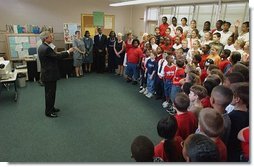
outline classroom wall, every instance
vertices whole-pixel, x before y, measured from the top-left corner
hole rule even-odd
[[[132,20],[132,25],[136,25],[131,27],[133,27],[133,33],[138,36],[138,37],[140,41],[145,30],[145,23],[144,19],[145,15],[145,11],[147,7],[144,5],[135,5],[137,6],[133,6],[131,10]]]
[[[55,45],[58,47],[64,47],[63,34],[63,23],[81,23],[81,13],[91,14],[95,11],[100,11],[106,14],[115,15],[115,31],[124,33],[129,29],[131,24],[132,24],[130,14],[130,7],[117,7],[119,8],[109,7],[108,0],[71,0],[25,0],[0,0],[0,48],[0,52],[5,52],[5,36],[4,36],[6,24],[18,24],[23,25],[27,24],[40,25],[38,26],[48,25],[53,26],[55,35]]]

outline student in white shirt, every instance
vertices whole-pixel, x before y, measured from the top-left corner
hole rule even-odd
[[[212,39],[212,33],[210,32],[205,32],[203,39],[202,41],[201,39],[202,43],[201,41],[201,46],[205,46],[207,44],[208,45],[212,42],[214,42],[210,39]]]
[[[187,25],[187,18],[185,17],[184,16],[181,20],[181,28],[182,26],[184,36],[186,37],[187,33],[188,33],[189,27]]]
[[[195,30],[192,30],[191,34],[191,38],[187,38],[188,42],[188,48],[192,49],[193,48],[193,44],[195,40],[198,40],[200,44],[200,41],[201,43],[199,36],[200,38],[199,31],[197,29],[193,29]]]
[[[231,24],[232,23],[228,22],[225,21],[223,25],[223,31],[221,32],[221,36],[220,43],[223,43],[221,44],[226,45],[227,43],[227,39],[233,34],[230,30],[229,32],[229,29],[231,25]]]
[[[218,20],[216,23],[216,29],[213,29],[212,32],[213,34],[217,32],[222,33],[220,32],[224,29],[222,29],[223,21],[222,20]]]
[[[158,46],[156,43],[156,39],[155,36],[151,36],[153,37],[150,37],[149,42],[151,44],[153,52],[156,52],[156,50]]]
[[[246,43],[242,40],[237,39],[234,44],[235,51],[239,52],[241,55],[242,56],[244,51],[243,50],[245,44]]]
[[[164,52],[163,54],[163,58],[159,60],[158,64],[157,75],[155,83],[156,93],[156,99],[163,99],[165,102],[164,91],[164,85],[163,81],[164,73],[163,74],[164,67],[169,63],[166,60],[166,56],[167,58],[168,54]]]
[[[176,50],[180,48],[182,48],[181,39],[180,37],[176,36],[175,39],[175,44],[173,46],[174,50]]]
[[[196,20],[191,20],[189,30],[188,28],[187,38],[191,38],[192,34],[192,32],[195,28],[196,29],[197,24]]]
[[[249,40],[249,23],[248,21],[243,23],[242,24],[241,31],[240,35],[238,32],[238,28],[240,24],[240,22],[238,19],[237,22],[235,24],[235,39],[240,39],[246,42],[250,41]]]
[[[201,40],[204,39],[204,36],[206,32],[211,32],[211,25],[210,21],[205,21],[203,26],[203,30],[200,30],[199,33],[201,37]]]
[[[224,49],[227,49],[231,51],[232,52],[236,50],[234,46],[234,36],[230,36],[227,41],[227,43],[224,47]]]
[[[177,22],[177,18],[176,17],[172,17],[171,24],[169,27],[171,30],[170,36],[173,37],[177,36],[176,35]]]
[[[202,52],[200,48],[201,48],[200,42],[198,40],[194,40],[193,45],[193,47],[189,49],[189,50],[186,57],[187,62],[190,63],[192,62],[193,56],[194,54],[193,53],[197,52],[201,53]]]

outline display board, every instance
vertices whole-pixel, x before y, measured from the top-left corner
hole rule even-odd
[[[108,14],[101,15],[103,14],[98,15],[98,12],[96,12],[96,17],[98,18],[94,19],[94,16],[93,14],[81,14],[81,29],[82,35],[83,37],[85,32],[87,29],[90,33],[92,39],[97,33],[97,28],[98,26],[94,24],[94,20],[100,20],[99,19],[99,17],[103,17],[103,26],[99,26],[102,28],[103,35],[104,33],[107,37],[111,31],[115,29],[115,16],[113,15],[106,15]],[[100,18],[100,19],[101,21],[102,19]]]
[[[6,42],[7,54],[7,58],[8,60],[21,59],[28,56],[29,55],[28,50],[30,48],[37,48],[38,43],[42,42],[41,41],[38,34],[6,34]]]
[[[102,26],[100,27],[104,26],[104,13],[102,12],[93,12],[93,25],[96,26]]]
[[[73,41],[75,37],[75,31],[81,31],[81,27],[80,24],[74,23],[64,23],[64,40],[65,44],[72,44]]]

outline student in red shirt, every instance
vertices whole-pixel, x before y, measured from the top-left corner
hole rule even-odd
[[[174,116],[172,115],[170,115],[166,117],[161,119],[158,123],[157,125],[157,129],[158,135],[164,139],[158,144],[154,147],[154,157],[160,157],[163,161],[168,162],[181,162],[183,161],[182,152],[181,142],[183,141],[181,137],[179,136],[175,136],[178,126],[177,127],[177,122]]]
[[[140,47],[143,52],[144,52],[145,46],[145,45],[148,41],[148,33],[144,33],[142,37],[142,42],[140,43]]]
[[[133,81],[132,84],[135,85],[137,84],[137,80],[139,76],[137,75],[139,75],[138,71],[139,71],[138,67],[140,63],[141,59],[141,58],[143,55],[143,54],[142,50],[138,47],[140,43],[138,39],[134,39],[132,42],[132,46],[134,46],[128,50],[126,55],[127,57],[127,66],[126,68],[127,82],[129,82]]]
[[[175,38],[176,36],[180,37],[180,41],[183,41],[181,40],[185,39],[185,37],[183,33],[183,28],[179,26],[176,28],[176,34],[174,38],[173,39],[173,43],[175,43]]]
[[[227,159],[227,149],[225,145],[221,139],[220,136],[223,132],[224,130],[224,121],[222,115],[214,109],[210,108],[205,108],[200,111],[199,118],[199,126],[200,132],[204,134],[214,141],[219,151],[220,157],[220,161],[225,162]]]
[[[245,162],[249,161],[249,148],[250,150],[249,145],[249,127],[246,127],[239,131],[237,138],[241,141],[242,156],[241,154],[240,159],[241,162]]]
[[[208,94],[208,96],[202,99],[201,98],[201,103],[203,107],[204,108],[208,107],[212,107],[210,101],[210,99],[211,93],[214,87],[218,86],[218,84],[214,79],[210,78],[206,80],[203,84],[203,85],[206,89]]]
[[[173,38],[169,35],[171,34],[171,30],[168,26],[168,28],[166,28],[165,32],[165,36],[163,37],[166,37]]]
[[[201,55],[201,62],[199,64],[201,69],[204,69],[206,60],[207,60],[208,55],[209,57],[210,46],[207,44],[203,46],[202,45],[201,49],[203,53]]]
[[[228,49],[224,49],[221,54],[221,56],[220,54],[221,60],[218,66],[221,71],[225,74],[227,74],[230,70],[232,66],[231,62],[228,60],[229,55],[230,57],[231,51]]]
[[[182,59],[178,59],[180,60],[176,60],[176,70],[174,75],[172,88],[170,97],[172,102],[173,101],[174,101],[175,98],[177,93],[181,92],[181,86],[182,86],[180,82],[179,81],[184,78],[185,78],[185,69],[183,68],[184,66],[184,60]]]
[[[218,66],[215,65],[213,60],[211,59],[207,59],[205,63],[204,69],[202,70],[201,71],[201,77],[200,75],[201,83],[203,83],[206,79],[208,75],[209,75],[211,70],[214,69],[218,69]]]
[[[164,40],[165,41],[163,45],[161,45],[161,48],[165,51],[163,52],[167,52],[167,54],[172,47],[172,42],[170,38],[169,37],[165,37]]]
[[[131,48],[132,48],[133,37],[132,33],[127,33],[127,38],[125,42],[125,46],[127,46],[125,48],[126,52]]]
[[[127,33],[127,38],[125,42],[125,54],[123,63],[124,69],[124,73],[126,73],[126,69],[127,63],[126,65],[127,61],[127,57],[126,56],[129,49],[133,47],[132,46],[133,36],[131,32]],[[126,76],[125,77],[126,79]]]
[[[163,55],[162,55],[164,51],[161,46],[158,46],[156,49],[156,54],[155,52],[156,58],[155,56],[155,60],[158,64],[159,60],[161,60],[163,57]]]
[[[166,29],[170,26],[169,25],[167,22],[167,18],[168,17],[164,16],[162,18],[162,23],[159,27],[160,33],[160,35],[164,37],[166,34],[165,33]]]
[[[190,104],[190,102],[189,98],[186,94],[182,93],[178,93],[175,98],[174,101],[174,107],[177,113],[176,113],[175,117],[177,121],[178,125],[178,129],[176,135],[179,136],[180,136],[185,140],[188,136],[196,131],[198,123],[196,118],[194,114],[191,112],[187,111],[188,108]]]

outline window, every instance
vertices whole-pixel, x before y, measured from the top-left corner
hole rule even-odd
[[[223,3],[220,5],[219,3],[201,4],[181,5],[177,6],[175,5],[169,6],[155,7],[151,7],[147,9],[146,29],[149,34],[152,29],[154,32],[154,27],[162,23],[161,19],[164,15],[168,18],[168,22],[170,25],[171,21],[171,19],[174,15],[177,18],[178,22],[177,24],[180,25],[181,24],[180,20],[182,19],[180,18],[186,17],[187,19],[187,23],[188,25],[193,18],[197,21],[197,26],[198,30],[202,30],[204,22],[206,21],[210,21],[211,23],[211,29],[215,28],[216,21],[219,19],[225,20],[231,22],[232,26],[234,24],[236,20],[240,20],[241,22],[248,21],[249,21],[249,4],[246,0],[242,0],[245,2],[240,2],[241,1],[237,2],[227,3]]]
[[[154,34],[154,30],[157,25],[160,23],[158,23],[159,19],[158,21],[159,12],[159,8],[148,8],[147,11],[146,27],[146,32],[150,34]]]
[[[203,29],[203,25],[205,21],[209,21],[211,22],[211,26],[212,28],[214,24],[215,26],[216,20],[217,22],[216,17],[212,17],[216,15],[217,11],[217,5],[215,4],[209,4],[205,5],[196,5],[195,10],[195,14],[194,18],[197,22],[197,28],[198,30],[202,30]]]
[[[172,17],[175,16],[175,7],[171,6],[172,7],[161,7],[160,13],[161,13],[159,22],[160,22],[161,25],[162,21],[162,17],[165,16],[168,18],[168,22],[170,25]]]
[[[241,20],[239,21],[244,22],[246,18],[246,16],[244,16],[248,13],[245,11],[248,11],[248,6],[246,9],[246,4],[248,3],[229,3],[227,4],[222,4],[222,8],[221,17],[219,17],[223,20],[225,20],[231,22],[231,24],[233,24],[237,21],[235,20]],[[249,20],[248,18],[247,20]]]
[[[159,8],[148,8],[147,15],[147,20],[152,21],[157,21],[158,19]]]
[[[182,22],[180,22],[183,17],[186,17],[187,19],[187,24],[189,24],[189,22],[193,19],[194,7],[195,6],[176,6],[176,10],[175,14],[176,13],[175,15],[178,21],[179,26],[181,23]]]
[[[147,33],[150,34],[155,34],[155,27],[157,27],[157,22],[150,22],[152,21],[148,22],[148,29]]]

